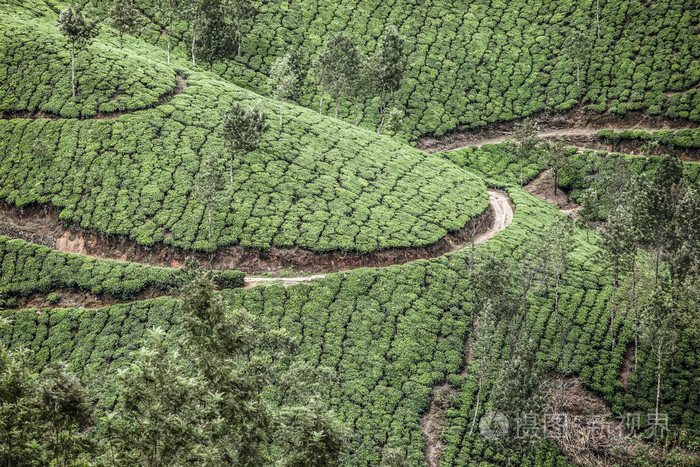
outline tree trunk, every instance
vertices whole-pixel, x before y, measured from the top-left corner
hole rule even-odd
[[[230,156],[230,185],[232,188],[233,184],[233,153],[231,153]]]
[[[167,63],[170,63],[171,59],[171,42],[172,28],[172,24],[173,20],[172,19],[172,14],[169,21],[168,37],[167,54]]]
[[[557,189],[558,189],[557,185],[558,181],[558,172],[555,168],[554,173],[554,195],[556,196],[558,192]]]
[[[394,91],[392,88],[391,92],[392,106],[393,109],[395,109],[395,104]]]
[[[72,90],[72,97],[76,97],[75,73],[75,43],[73,40],[72,45],[72,72],[71,76]]]
[[[662,350],[661,352],[662,344],[662,338],[659,338],[657,350],[657,383],[656,392],[655,415],[654,436],[656,436],[656,432],[658,424],[659,416],[660,387],[661,377],[661,360]]]
[[[558,328],[558,294],[560,278],[560,275],[557,273],[556,281],[555,286],[555,335],[556,335]]]
[[[320,100],[319,110],[319,114],[322,115],[322,111],[324,92],[324,86],[322,85],[321,95]]]
[[[283,101],[281,97],[280,100],[280,111],[279,115],[280,119],[280,127],[282,127],[282,111]]]
[[[338,116],[338,105],[339,93],[340,92],[336,91],[335,96],[335,117],[337,120]]]
[[[237,38],[238,44],[237,49],[237,53],[236,57],[240,56],[241,55],[242,41],[242,35],[240,29],[240,27],[238,27],[237,32]]]
[[[386,96],[385,92],[382,92],[381,116],[381,119],[380,124],[378,129],[378,133],[381,134],[381,133],[385,119],[385,114],[386,106],[385,104],[386,100]]]
[[[610,329],[611,337],[611,351],[614,351],[615,344],[614,329],[615,305],[615,295],[617,284],[618,276],[618,272],[614,270],[613,277],[612,302],[611,305],[611,325]]]
[[[123,32],[121,31],[119,32],[120,44],[120,51],[123,47]]]
[[[580,81],[579,77],[580,73],[580,66],[578,62],[577,63],[577,86],[580,92]]]
[[[522,189],[523,185],[523,158],[522,151],[521,149],[520,158],[520,186]]]
[[[196,31],[197,25],[196,21],[193,25],[193,35],[191,48],[192,64],[193,67],[196,66],[195,57]]]
[[[357,128],[358,124],[358,112],[357,99],[357,95],[354,100],[355,119],[355,125]]]
[[[209,243],[211,243],[212,232],[211,229],[212,218],[211,209],[211,203],[209,203],[208,208],[208,227]]]
[[[472,436],[476,420],[477,419],[480,402],[480,398],[482,387],[483,374],[482,374],[479,380],[479,387],[477,395],[477,402],[469,434],[469,436]]]

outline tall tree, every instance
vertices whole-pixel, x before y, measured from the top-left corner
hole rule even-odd
[[[477,399],[470,429],[469,436],[473,434],[479,412],[484,385],[488,379],[492,377],[496,369],[496,365],[498,352],[498,328],[496,319],[493,313],[491,304],[489,302],[478,317],[478,322],[476,326],[474,339],[471,344],[474,353],[474,357],[478,363],[478,373],[477,377],[478,383]]]
[[[338,115],[338,102],[340,94],[348,87],[355,73],[359,58],[358,52],[353,44],[351,39],[342,32],[339,32],[328,40],[324,49],[315,60],[315,74],[322,86],[322,100],[324,91],[330,92],[334,96],[335,106],[335,119]]]
[[[123,49],[123,37],[124,33],[133,33],[141,22],[142,20],[141,14],[132,0],[114,0],[109,11],[109,23],[118,31],[120,43],[120,49]]]
[[[219,394],[208,392],[202,377],[189,373],[187,364],[178,352],[170,348],[164,330],[156,328],[148,331],[142,347],[133,354],[133,362],[126,368],[119,370],[117,377],[119,398],[114,414],[102,422],[113,425],[111,432],[117,460],[126,465],[183,465],[214,460],[220,457],[216,444],[207,443],[212,426],[221,423],[216,414],[215,405]]]
[[[199,23],[199,37],[196,44],[196,55],[209,65],[210,71],[213,71],[213,65],[216,60],[222,60],[231,59],[236,56],[237,50],[235,43],[236,39],[232,25],[232,8],[225,2],[217,0],[205,0],[201,12]]]
[[[558,330],[559,318],[559,304],[560,286],[563,275],[567,272],[570,264],[570,255],[573,249],[574,222],[569,216],[558,218],[547,230],[545,234],[545,242],[551,253],[551,274],[554,278],[555,285],[554,289],[555,295],[554,305],[555,317],[555,334]]]
[[[207,156],[203,157],[195,182],[193,189],[194,197],[204,204],[207,211],[208,219],[208,235],[209,247],[213,249],[214,245],[212,242],[212,210],[220,206],[224,205],[226,198],[224,195],[223,188],[224,183],[221,174],[218,154],[212,153]]]
[[[537,359],[536,346],[526,336],[518,344],[514,353],[510,359],[504,362],[500,370],[494,380],[491,395],[492,410],[499,412],[505,416],[509,423],[505,435],[495,440],[496,445],[504,449],[510,466],[513,453],[519,457],[532,450],[534,445],[542,440],[541,423],[530,424],[529,421],[541,419],[544,405],[544,395],[541,387],[543,375],[540,363]]]
[[[35,444],[37,415],[33,405],[29,402],[35,391],[35,383],[36,379],[30,368],[28,352],[23,350],[15,351],[7,350],[4,346],[0,346],[0,464],[7,466],[18,465],[21,460],[28,465],[40,465],[42,454],[41,449],[29,449],[28,445]],[[0,317],[0,328],[5,332],[10,322]]]
[[[683,196],[685,189],[683,178],[683,165],[675,156],[666,155],[659,158],[659,164],[650,183],[645,183],[635,200],[636,222],[640,232],[642,241],[654,249],[655,261],[655,274],[657,282],[659,281],[660,263],[665,257],[666,252],[670,249],[673,236],[674,224],[673,219],[675,210]]]
[[[345,88],[345,94],[349,99],[353,101],[354,107],[354,124],[358,127],[358,99],[363,96],[372,91],[374,83],[373,78],[373,62],[358,51],[349,59],[351,60],[348,77]]]
[[[610,325],[611,347],[613,351],[616,342],[615,339],[614,329],[616,306],[616,293],[621,273],[627,269],[630,261],[634,261],[634,256],[636,252],[636,240],[634,231],[633,220],[629,206],[621,204],[609,215],[606,224],[605,229],[602,233],[602,241],[601,245],[605,254],[603,260],[608,266],[612,272],[613,278],[613,283],[610,310]]]
[[[243,31],[244,27],[254,16],[256,12],[256,8],[251,0],[229,0],[229,7],[231,12],[231,16],[233,20],[233,28],[235,36],[235,42],[237,46],[236,56],[242,55],[241,54],[243,39]]]
[[[580,84],[580,69],[582,65],[589,57],[591,53],[592,45],[588,36],[584,33],[578,30],[574,29],[569,34],[565,40],[562,51],[574,60],[576,68],[576,74],[577,86],[580,94],[581,85]]]
[[[559,174],[567,167],[569,159],[569,153],[565,144],[561,140],[548,144],[544,151],[541,152],[541,160],[545,166],[553,171],[554,185],[554,195],[557,195]]]
[[[269,85],[273,96],[279,99],[280,106],[279,112],[280,129],[283,123],[282,116],[283,100],[294,92],[297,85],[298,78],[293,69],[291,63],[291,56],[287,54],[281,57],[278,57],[272,66],[269,78]]]
[[[60,362],[52,362],[42,373],[36,389],[35,400],[38,416],[38,423],[45,432],[48,446],[56,465],[68,465],[73,463],[81,453],[90,451],[90,443],[83,430],[91,423],[92,405],[84,384],[74,375],[67,370],[67,364]]]
[[[387,97],[390,96],[393,108],[395,105],[394,93],[400,88],[400,83],[407,65],[407,58],[405,54],[405,38],[400,35],[395,26],[391,25],[386,28],[380,42],[379,47],[373,59],[375,63],[374,67],[376,86],[380,93],[381,103],[380,109],[381,115],[381,120],[377,131],[381,133],[385,121],[387,102]]]
[[[168,26],[167,33],[168,37],[167,48],[167,63],[170,63],[171,59],[171,45],[172,29],[174,20],[182,16],[184,0],[159,0],[157,7],[160,12],[167,20]]]
[[[522,187],[524,183],[523,176],[523,170],[524,160],[532,155],[535,151],[539,143],[539,138],[537,132],[537,127],[531,119],[527,118],[519,122],[516,122],[514,126],[514,132],[513,134],[516,146],[516,150],[519,157],[520,165],[520,186]]]
[[[260,143],[261,136],[267,131],[266,114],[260,108],[259,100],[254,106],[244,108],[239,102],[234,102],[223,118],[223,123],[221,133],[224,139],[224,146],[229,153],[230,161],[230,185],[233,186],[233,172],[234,158],[257,149]]]
[[[83,16],[80,4],[66,7],[59,15],[58,26],[62,34],[67,38],[71,45],[71,59],[72,71],[71,75],[72,93],[73,97],[77,96],[75,78],[75,62],[76,54],[84,45],[89,44],[91,39],[95,37],[98,33],[97,26],[97,19],[89,21]]]

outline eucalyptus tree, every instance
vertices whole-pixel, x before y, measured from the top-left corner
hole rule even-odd
[[[212,241],[212,211],[218,207],[223,206],[226,200],[223,190],[224,183],[221,175],[219,159],[217,153],[212,153],[202,158],[199,173],[197,174],[193,188],[193,194],[195,198],[204,204],[207,211],[208,223],[208,239],[210,248],[214,248]]]
[[[260,100],[254,106],[246,107],[237,102],[233,103],[223,118],[221,133],[224,140],[224,146],[229,154],[230,166],[230,186],[233,186],[233,171],[234,159],[248,152],[252,152],[258,148],[262,136],[268,128],[267,123],[267,116],[265,112],[260,109]]]
[[[158,10],[167,20],[168,27],[167,32],[168,39],[167,44],[167,63],[170,63],[171,59],[171,47],[172,29],[174,20],[182,17],[183,9],[186,0],[159,0],[156,6]]]
[[[126,33],[133,33],[141,22],[142,21],[142,17],[133,0],[114,0],[109,11],[109,22],[118,32],[120,43],[120,49],[123,49],[123,35]]]
[[[592,50],[592,46],[590,38],[584,33],[578,30],[574,29],[569,34],[564,41],[563,50],[564,53],[573,59],[576,67],[576,74],[577,86],[580,94],[581,85],[580,84],[580,70],[582,65],[589,57]]]
[[[539,138],[537,132],[537,128],[534,122],[531,119],[527,118],[515,123],[513,136],[515,141],[515,146],[520,162],[520,186],[522,187],[524,183],[523,176],[523,171],[524,159],[532,155],[536,150],[539,143]]]
[[[77,95],[75,79],[75,63],[76,55],[82,47],[90,43],[91,39],[95,37],[98,33],[97,27],[98,19],[87,20],[82,13],[80,4],[67,7],[59,13],[58,25],[60,32],[69,40],[71,47],[71,62],[72,70],[71,74],[72,94],[73,98]]]
[[[561,140],[548,144],[541,153],[541,160],[546,167],[552,170],[554,181],[554,195],[556,195],[558,190],[558,182],[561,171],[565,170],[569,161],[569,153],[565,144]]]
[[[279,100],[279,120],[281,129],[283,123],[282,116],[283,100],[293,94],[297,86],[298,78],[292,66],[290,54],[287,54],[276,59],[271,68],[269,78],[269,83],[271,94]]]
[[[395,107],[395,92],[400,88],[400,84],[407,65],[407,58],[405,52],[405,38],[401,36],[395,26],[392,25],[385,28],[379,47],[373,58],[376,86],[380,93],[381,104],[380,108],[381,116],[381,121],[378,128],[378,132],[381,133],[386,117],[387,97],[391,97],[392,107]]]
[[[359,59],[359,55],[351,39],[342,32],[339,32],[327,41],[324,49],[319,55],[314,62],[315,74],[322,87],[321,92],[321,98],[320,111],[322,111],[323,94],[327,91],[334,96],[335,108],[335,118],[338,118],[338,103],[340,94],[351,85],[357,70]]]

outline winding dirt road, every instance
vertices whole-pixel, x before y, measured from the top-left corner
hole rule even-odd
[[[461,250],[475,244],[481,243],[493,237],[499,232],[507,227],[513,221],[514,211],[509,198],[505,193],[493,190],[488,190],[490,206],[493,211],[493,220],[491,225],[488,230],[480,235],[472,242],[465,242],[445,254],[450,254]],[[261,285],[270,285],[275,283],[287,286],[322,278],[326,277],[329,274],[317,274],[313,275],[292,277],[266,277],[246,276],[244,288],[249,288]]]

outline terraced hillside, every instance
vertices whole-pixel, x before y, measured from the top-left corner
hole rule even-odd
[[[184,284],[206,273],[225,302],[222,315],[240,318],[230,330],[211,313],[213,347],[222,328],[243,342],[249,329],[273,331],[253,349],[225,356],[231,366],[206,370],[242,377],[222,392],[198,390],[175,401],[178,408],[208,392],[215,402],[246,389],[247,362],[278,369],[290,364],[314,395],[306,403],[333,409],[322,415],[344,427],[337,461],[289,460],[277,438],[262,432],[265,465],[428,466],[695,465],[700,451],[700,317],[700,214],[697,201],[700,164],[667,157],[620,155],[569,148],[558,181],[571,208],[565,211],[529,192],[547,173],[552,148],[542,145],[526,153],[511,139],[514,119],[542,111],[608,112],[606,123],[627,112],[689,127],[700,118],[699,5],[681,1],[481,2],[263,1],[244,40],[242,56],[207,70],[190,65],[187,21],[175,21],[173,62],[165,61],[166,23],[153,0],[136,2],[149,21],[120,47],[117,32],[106,24],[77,57],[78,96],[71,96],[69,47],[55,23],[66,3],[58,0],[0,0],[0,428],[18,425],[12,406],[34,407],[36,396],[13,400],[20,374],[36,371],[25,387],[45,384],[60,361],[90,391],[89,418],[69,426],[55,439],[44,416],[29,421],[37,439],[22,439],[22,428],[0,431],[0,461],[13,465],[13,442],[37,465],[155,465],[149,454],[135,461],[113,443],[113,421],[129,396],[121,383],[145,356],[169,364],[192,343],[192,311]],[[332,34],[343,29],[369,54],[387,24],[396,24],[407,40],[409,66],[395,100],[407,112],[405,132],[394,137],[376,134],[378,98],[362,100],[360,129],[352,125],[350,102],[342,102],[340,120],[318,114],[319,88],[308,75],[296,104],[280,103],[266,98],[266,73],[276,57],[294,48],[306,51],[309,63]],[[208,415],[188,425],[184,409],[156,417],[156,436],[174,427],[173,443],[202,437],[212,418],[225,428],[180,457],[173,455],[172,465],[231,465],[230,453],[201,454],[240,426],[258,436],[256,420],[229,423]],[[223,115],[233,103],[258,104],[268,114],[269,126],[257,150],[230,160],[220,133]],[[587,131],[604,143],[627,140],[696,149],[697,128],[673,132]],[[619,212],[632,195],[612,197],[623,173],[636,182],[670,179],[664,189],[633,192],[637,205],[653,194],[681,206],[656,205],[649,211]],[[480,126],[500,122],[455,143],[460,149],[429,154],[401,140]],[[561,50],[572,29],[588,30],[594,50],[581,69],[582,93],[577,88],[574,64]],[[235,407],[233,419],[256,404],[293,393],[285,374],[272,372],[256,383],[263,389],[249,403]],[[222,201],[213,208],[210,240],[207,207],[197,194],[208,157],[214,154]],[[185,373],[170,387],[161,378],[175,364],[148,375],[164,397],[199,381],[194,354],[181,358]],[[681,218],[656,229],[672,240],[625,238],[624,223],[636,226],[670,209]],[[316,447],[335,442],[321,418],[305,419],[299,406],[264,429],[277,429],[298,415]],[[142,348],[151,328],[160,327],[168,353]],[[296,364],[265,353],[278,342],[298,350]],[[554,415],[569,416],[566,437],[540,424]],[[508,414],[512,436],[494,436],[494,412]],[[603,215],[592,220],[584,201],[593,192]],[[107,4],[98,3],[88,13],[107,12]],[[675,251],[687,266],[678,274]],[[248,322],[235,310],[251,313]]]
[[[61,51],[54,46],[56,14],[49,10],[29,21],[21,9],[7,7],[11,13],[3,16],[4,46],[15,53],[4,57],[3,74],[13,77],[9,83],[32,83],[33,94],[24,93],[24,87],[9,87],[0,107],[4,116],[0,123],[0,199],[17,207],[39,203],[57,207],[63,222],[106,235],[121,235],[148,246],[159,242],[181,248],[208,251],[231,244],[261,249],[299,247],[318,252],[333,250],[367,252],[378,249],[429,245],[460,229],[486,209],[488,201],[485,185],[467,172],[390,139],[318,115],[301,107],[286,106],[283,127],[273,125],[263,138],[260,149],[228,163],[219,133],[222,115],[234,101],[253,105],[260,97],[209,75],[154,63],[142,57],[155,49],[144,45],[120,52],[98,40],[79,57],[79,97],[70,98],[70,81],[56,79],[57,74],[32,67],[32,80],[22,79],[18,67],[26,65],[22,57],[31,53],[22,44],[42,45],[40,51],[31,55],[64,70],[71,65],[66,47]],[[221,154],[220,172],[233,175],[224,190],[225,204],[213,215],[211,243],[203,203],[191,195],[203,155]],[[175,89],[179,94],[151,109],[111,115],[110,119],[65,117],[83,115],[152,106]],[[276,113],[276,104],[262,98],[261,105],[270,115]],[[131,99],[122,100],[115,83],[130,89]],[[130,87],[131,82],[150,83],[148,72],[159,77],[153,84]],[[44,159],[39,165],[31,156],[40,145]],[[176,74],[186,83],[186,89],[177,88]],[[33,40],[15,32],[24,26]],[[35,111],[55,113],[55,118],[44,118]],[[55,88],[49,96],[40,90]]]
[[[643,1],[601,0],[550,2],[534,0],[503,1],[489,0],[462,2],[397,0],[390,2],[347,0],[331,3],[316,0],[261,2],[251,27],[245,31],[242,56],[231,62],[217,64],[213,69],[237,83],[260,92],[266,92],[266,76],[275,58],[289,51],[302,51],[309,64],[332,35],[343,30],[364,53],[373,54],[386,25],[395,25],[406,38],[408,66],[395,100],[407,114],[406,134],[414,138],[427,134],[441,134],[465,127],[473,129],[494,121],[511,120],[547,110],[569,110],[581,105],[591,111],[622,115],[639,111],[655,115],[700,121],[698,87],[700,83],[700,37],[696,26],[700,17],[699,5],[681,0]],[[591,39],[591,53],[582,61],[578,89],[576,63],[564,46],[572,30],[581,31]],[[138,0],[144,12],[160,25],[144,36],[164,50],[168,37],[158,32],[168,24],[156,11],[153,0]],[[370,96],[361,102],[361,120],[372,129],[378,124],[379,96]],[[318,109],[321,88],[309,75],[304,83],[301,104]],[[183,57],[189,52],[188,23],[175,24],[176,51]],[[340,115],[350,121],[354,112],[350,100],[343,100]],[[330,114],[333,99],[326,99],[324,112]]]

